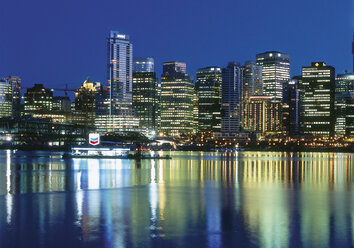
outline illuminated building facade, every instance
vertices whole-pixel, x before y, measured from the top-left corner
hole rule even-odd
[[[301,119],[303,131],[305,135],[310,135],[318,137],[326,137],[333,136],[334,132],[334,124],[335,120],[334,113],[335,80],[335,70],[332,66],[328,66],[323,62],[313,62],[311,66],[305,67],[302,68],[302,83],[301,87],[303,91],[301,95]]]
[[[354,137],[354,74],[338,74],[336,79],[335,86],[335,105],[335,134],[339,136],[346,136],[352,138]]]
[[[257,65],[262,66],[263,93],[263,94],[268,96],[272,96],[274,101],[281,102],[283,94],[283,84],[287,82],[290,78],[290,59],[289,55],[280,52],[274,51],[269,51],[264,53],[258,54],[256,56]]]
[[[8,117],[12,117],[13,111],[12,97],[12,93],[11,84],[6,80],[0,80],[0,118]]]
[[[135,115],[139,120],[139,128],[158,129],[158,108],[159,100],[158,89],[158,85],[156,76],[156,72],[148,72],[135,71],[133,74],[133,107]]]
[[[100,83],[96,82],[92,82],[88,77],[80,88],[75,89],[75,106],[72,115],[72,122],[77,124],[88,125],[93,126],[95,119],[95,97],[100,87]]]
[[[183,134],[189,134],[193,132],[193,104],[194,86],[191,77],[186,73],[186,64],[182,62],[167,62],[163,64],[163,73],[161,77],[161,124],[160,131],[168,135],[175,136]]]
[[[197,70],[196,81],[196,87],[198,95],[198,128],[199,132],[221,132],[221,95],[222,73],[222,69],[218,67],[206,67]]]
[[[128,35],[120,33],[116,31],[111,31],[108,39],[107,37],[108,63],[108,87],[101,88],[96,96],[95,125],[98,131],[102,133],[109,132],[128,131],[132,131],[138,128],[138,119],[134,117],[132,105],[132,86],[133,78],[132,74],[133,70],[133,46],[130,42]]]
[[[300,116],[300,95],[301,91],[299,88],[299,80],[302,80],[298,77],[295,77],[285,84],[283,88],[283,93],[282,116],[282,121],[283,131],[285,135],[293,136],[299,134]]]
[[[243,87],[242,88],[242,97],[243,101],[244,101],[248,100],[250,96],[258,96],[263,94],[263,90],[262,71],[262,66],[256,65],[255,61],[247,61],[243,67],[242,76]]]
[[[26,93],[24,95],[24,111],[25,115],[32,115],[35,113],[48,113],[52,110],[53,100],[53,93],[51,89],[48,89],[44,88],[43,84],[35,84],[33,88],[28,88]]]
[[[221,131],[223,136],[232,136],[240,132],[241,122],[241,108],[242,74],[242,68],[238,62],[229,62],[227,67],[222,69],[221,105]]]
[[[280,133],[281,131],[280,117],[281,113],[281,103],[273,101],[272,96],[251,96],[246,102],[244,106],[244,129],[247,131],[254,132],[258,134],[271,134]]]
[[[133,72],[154,72],[154,59],[149,57],[147,58],[134,58],[133,63]]]

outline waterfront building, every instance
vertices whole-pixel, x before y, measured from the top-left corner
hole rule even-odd
[[[28,88],[26,93],[24,95],[24,115],[28,115],[39,114],[39,113],[43,114],[48,113],[52,110],[53,100],[53,91],[50,89],[44,88],[43,84],[35,84],[33,88]]]
[[[134,58],[133,63],[133,72],[154,72],[154,59],[149,57],[147,58]]]
[[[13,112],[12,98],[12,94],[11,85],[7,80],[0,80],[0,118],[9,117],[11,117]]]
[[[176,136],[184,134],[189,134],[193,132],[193,102],[194,88],[192,79],[186,72],[186,64],[183,62],[167,62],[163,64],[163,73],[161,77],[161,124],[160,131],[167,135]]]
[[[221,109],[221,128],[222,136],[233,136],[240,132],[241,128],[241,102],[242,80],[242,68],[238,62],[229,62],[226,68],[222,69]]]
[[[11,117],[16,118],[20,117],[21,113],[21,79],[18,77],[14,76],[10,76],[1,80],[0,81],[0,118],[3,117]]]
[[[345,136],[350,138],[354,138],[354,74],[338,74],[335,83],[335,105],[334,103],[335,109],[335,134],[339,136]]]
[[[274,101],[271,96],[251,96],[246,102],[244,108],[245,115],[244,124],[244,128],[246,131],[253,132],[259,135],[272,134],[279,134],[281,131],[280,117],[281,113],[281,103]]]
[[[213,133],[221,131],[221,95],[222,73],[222,68],[213,66],[202,68],[197,70],[196,81],[196,88],[198,96],[198,132],[211,132]]]
[[[287,136],[293,136],[299,134],[300,116],[300,95],[301,91],[299,87],[299,81],[301,81],[301,77],[295,77],[284,85],[283,89],[283,93],[282,116],[282,127],[283,133]]]
[[[302,67],[302,78],[301,87],[303,91],[301,95],[301,121],[304,134],[319,137],[326,137],[333,136],[334,132],[334,125],[335,119],[334,108],[335,86],[335,70],[333,66],[328,66],[323,62],[314,62],[309,66]]]
[[[71,110],[71,101],[69,97],[67,96],[55,96],[57,97],[53,97],[53,102],[52,109],[53,111],[57,111],[70,112]]]
[[[249,99],[250,96],[259,96],[263,94],[263,90],[262,71],[262,66],[258,65],[256,65],[256,62],[252,61],[246,61],[245,65],[243,66],[242,77],[243,86],[242,89],[242,98],[243,102]]]
[[[107,37],[108,63],[108,87],[101,88],[96,96],[95,125],[98,132],[103,133],[108,132],[131,131],[138,129],[138,120],[134,115],[132,105],[133,59],[133,46],[130,42],[129,36],[112,30],[108,39]]]
[[[84,82],[80,88],[75,89],[75,102],[74,109],[72,112],[72,122],[77,124],[93,126],[95,119],[95,97],[100,87],[100,82],[93,82],[88,78]]]
[[[155,131],[158,127],[158,106],[159,102],[158,87],[156,72],[136,71],[133,74],[133,107],[135,115],[139,120],[139,127],[142,128],[154,129]],[[141,69],[145,70],[144,68]]]
[[[283,86],[290,78],[290,59],[289,55],[280,52],[274,51],[270,51],[256,55],[257,65],[262,66],[263,93],[264,95],[273,97],[273,101],[282,102],[283,90]]]

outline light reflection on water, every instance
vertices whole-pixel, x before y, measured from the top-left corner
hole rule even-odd
[[[140,161],[112,159],[83,159],[61,160],[60,153],[0,151],[0,247],[125,247],[145,247],[162,246],[185,247],[223,247],[231,245],[265,247],[311,246],[320,247],[354,247],[354,154],[258,152],[219,153],[193,152],[171,152],[172,160],[144,160]]]

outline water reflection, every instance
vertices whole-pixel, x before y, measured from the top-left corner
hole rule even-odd
[[[354,246],[354,201],[353,197],[354,181],[353,154],[315,153],[265,153],[259,152],[217,153],[175,152],[171,154],[173,160],[142,160],[138,164],[133,160],[85,159],[61,160],[60,154],[50,153],[20,154],[9,151],[0,151],[0,209],[7,209],[0,212],[0,247],[30,245],[38,247],[55,247],[71,245],[97,247],[150,247],[160,245],[178,247],[218,247],[235,245],[244,246],[283,247],[291,246],[344,247]]]

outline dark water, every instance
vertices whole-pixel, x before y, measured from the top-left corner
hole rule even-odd
[[[227,153],[171,152],[172,160],[141,161],[137,164],[134,160],[84,159],[62,160],[59,153],[0,151],[0,247],[271,247],[354,247],[354,154],[249,152]]]

